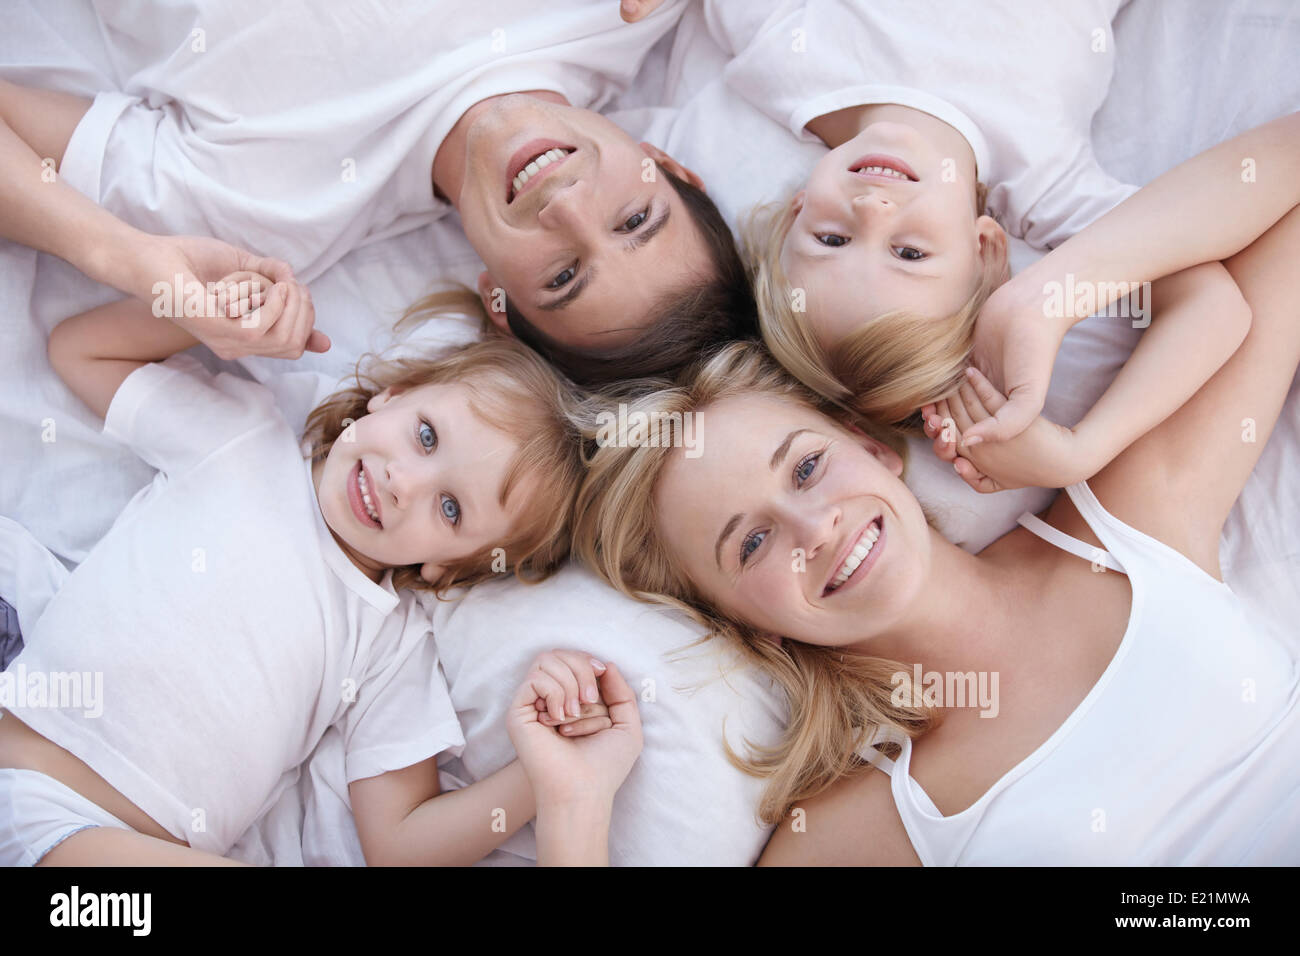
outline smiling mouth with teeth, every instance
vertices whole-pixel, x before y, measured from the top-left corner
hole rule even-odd
[[[843,562],[832,581],[825,588],[823,596],[830,594],[844,585],[867,559],[879,538],[882,530],[882,517],[877,517],[867,528]]]
[[[530,159],[514,178],[511,184],[510,194],[507,198],[507,203],[512,202],[527,182],[551,164],[562,160],[575,150],[556,147],[540,153]]]
[[[357,468],[357,484],[366,513],[382,529],[382,523],[372,501],[362,461],[358,461]]]

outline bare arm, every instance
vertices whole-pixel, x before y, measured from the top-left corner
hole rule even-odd
[[[1200,391],[1170,418],[1139,440],[1090,482],[1100,501],[1122,520],[1179,550],[1212,575],[1218,576],[1218,545],[1222,527],[1275,425],[1300,362],[1300,234],[1300,207],[1293,209],[1247,249],[1225,263],[1252,311],[1252,326],[1242,346]]]
[[[142,365],[163,359],[198,344],[198,339],[168,319],[154,315],[149,303],[129,298],[99,307],[72,317],[59,324],[51,333],[47,347],[50,364],[67,386],[101,418],[105,416],[115,394],[125,378]],[[261,299],[256,290],[266,282],[248,274],[231,276],[239,291],[227,297],[224,292],[212,304],[213,309],[228,309],[231,301],[240,316]],[[240,318],[230,318],[230,323],[239,324]]]
[[[533,793],[519,760],[467,788],[439,794],[436,760],[431,758],[411,767],[352,782],[349,793],[363,850],[368,865],[469,865],[483,858],[533,818],[535,811]]]
[[[759,861],[760,866],[860,865],[910,866],[921,865],[894,804],[888,774],[873,768],[865,769],[838,781],[823,793],[804,802],[775,829]]]

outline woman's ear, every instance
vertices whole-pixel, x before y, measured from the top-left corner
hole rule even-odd
[[[656,163],[678,178],[684,180],[700,190],[705,191],[705,187],[700,176],[693,171],[682,165],[670,156],[651,144],[644,142],[639,143],[643,150],[656,161]]]
[[[902,457],[888,445],[869,435],[855,424],[849,423],[845,427],[855,436],[862,447],[875,457],[895,476],[901,476],[904,465]]]
[[[993,218],[987,215],[980,215],[976,221],[976,228],[979,244],[979,253],[984,265],[985,274],[994,278],[999,285],[1010,279],[1008,252],[1008,240],[1006,232]]]
[[[477,283],[477,290],[488,318],[499,330],[509,335],[513,334],[509,327],[506,311],[506,300],[504,288],[496,282],[488,271],[482,271],[479,275]]]

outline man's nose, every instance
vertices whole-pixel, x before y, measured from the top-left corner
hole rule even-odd
[[[539,224],[548,229],[567,228],[573,230],[581,226],[583,207],[590,204],[584,202],[584,192],[579,181],[572,180],[560,184],[556,187],[538,214]]]

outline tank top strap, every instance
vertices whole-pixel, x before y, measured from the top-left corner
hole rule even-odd
[[[1034,534],[1054,545],[1087,561],[1099,563],[1109,569],[1126,574],[1124,567],[1106,550],[1098,546],[1090,545],[1059,530],[1031,513],[1025,512],[1017,519],[1018,523]]]

